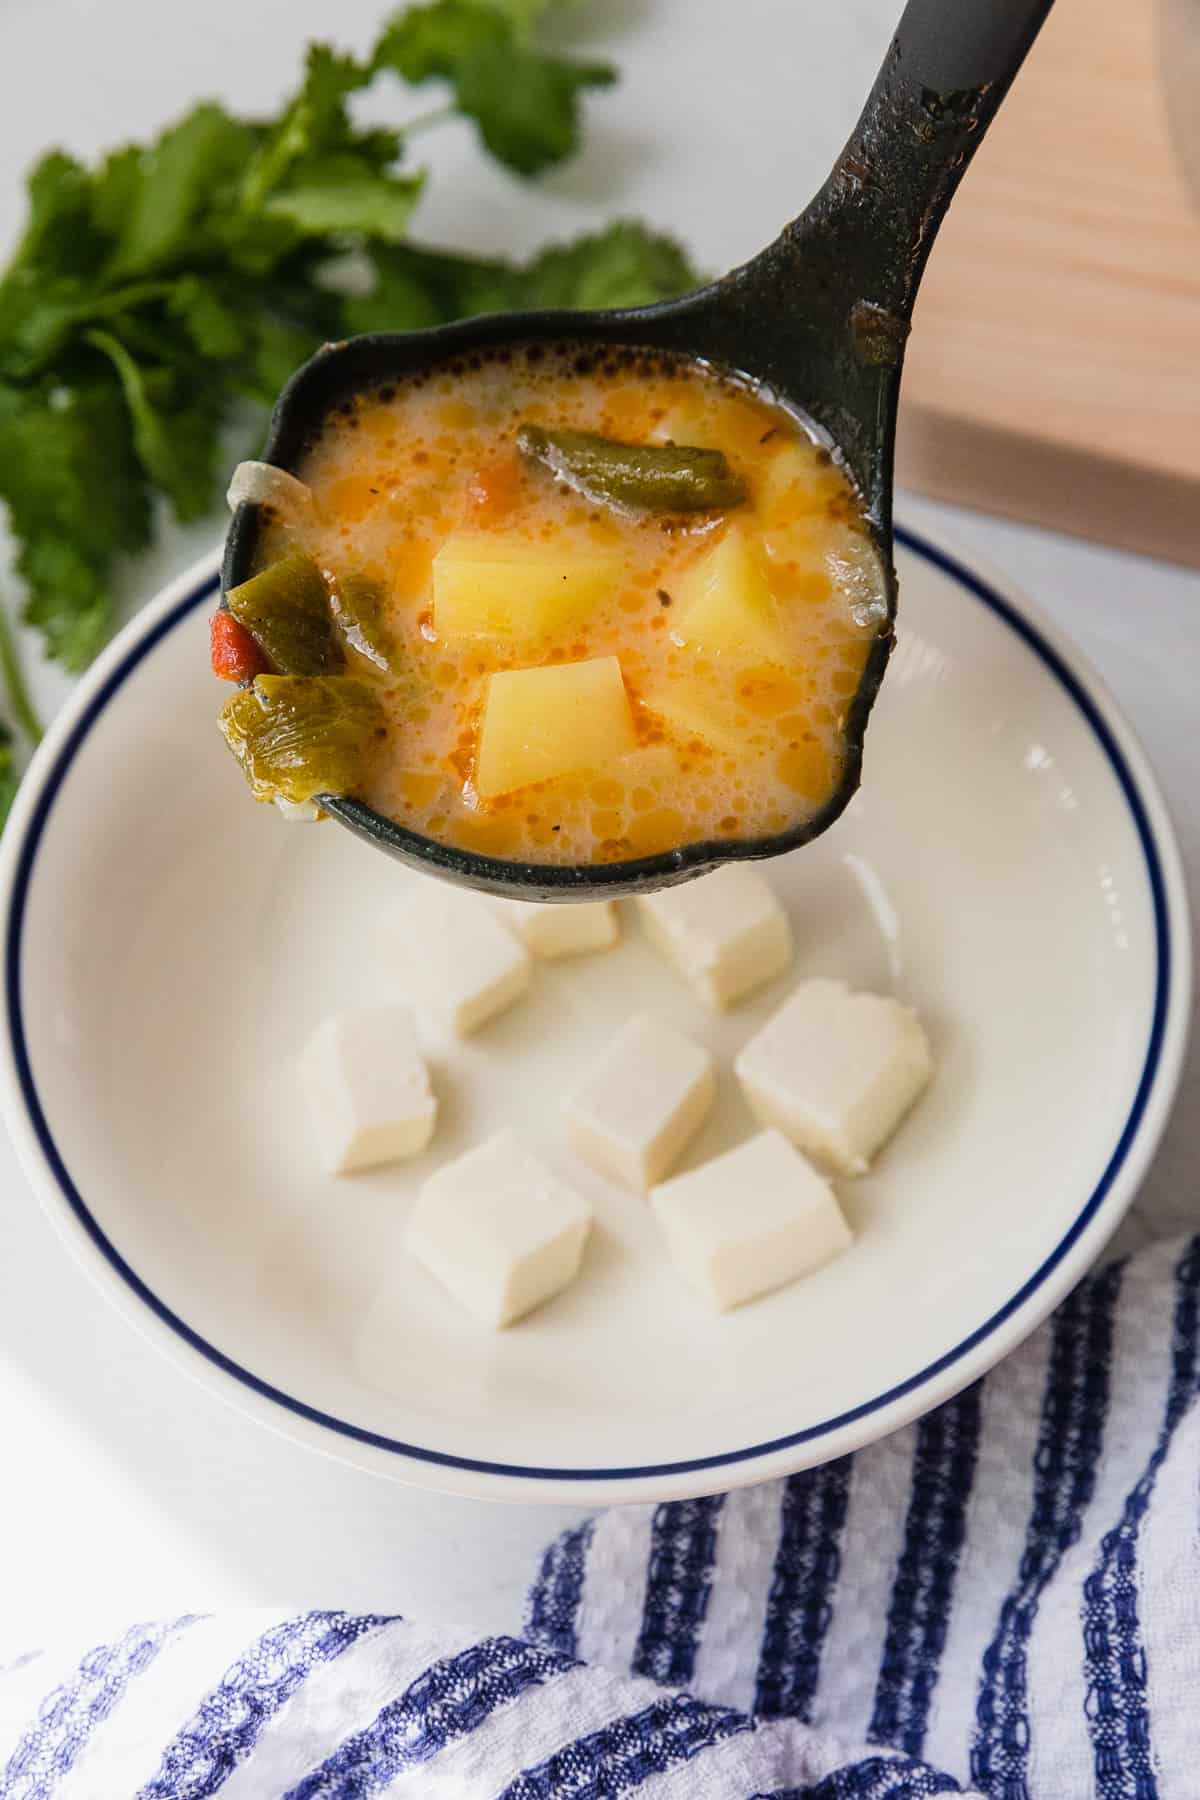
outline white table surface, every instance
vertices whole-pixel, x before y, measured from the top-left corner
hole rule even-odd
[[[540,1545],[577,1515],[565,1509],[503,1507],[423,1495],[321,1458],[243,1420],[156,1357],[97,1297],[44,1223],[7,1145],[0,1140],[0,1648],[39,1640],[59,1627],[187,1609],[287,1603],[393,1610],[512,1627]],[[589,50],[612,55],[626,71],[620,89],[592,101],[587,154],[532,188],[488,168],[475,153],[465,125],[425,141],[437,174],[417,223],[425,237],[492,250],[524,249],[622,212],[675,228],[712,270],[744,258],[768,240],[820,181],[846,134],[885,47],[900,0],[617,0],[595,1],[573,28]],[[275,108],[312,34],[363,48],[385,9],[369,0],[344,0],[332,10],[311,0],[175,0],[5,0],[0,10],[0,66],[6,77],[0,120],[0,246],[19,228],[21,170],[52,141],[84,155],[152,130],[203,94],[246,110]],[[924,501],[901,498],[900,517],[1002,571],[1031,592],[1086,649],[1143,736],[1172,806],[1195,896],[1200,889],[1200,809],[1196,695],[1200,680],[1200,580],[1187,571]],[[1127,1248],[1200,1219],[1200,1052],[1194,1044],[1173,1123],[1120,1243]],[[217,514],[200,529],[171,535],[125,582],[129,608],[220,535]],[[36,669],[37,697],[49,713],[68,690],[58,673]],[[425,105],[397,89],[371,108],[396,119]]]

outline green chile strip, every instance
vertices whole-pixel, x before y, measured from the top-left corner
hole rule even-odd
[[[249,631],[269,659],[276,673],[300,676],[318,676],[335,673],[345,661],[331,615],[329,595],[324,575],[312,559],[296,553],[270,566],[225,594],[228,610]]]
[[[220,711],[219,725],[257,800],[271,800],[277,796],[302,803],[319,795],[351,792],[360,782],[386,722],[373,686],[349,677],[261,676],[251,686],[231,694]]]
[[[589,432],[524,424],[518,430],[517,445],[522,455],[546,468],[552,475],[592,501],[622,510],[665,514],[717,510],[741,504],[747,497],[745,482],[730,466],[722,451],[691,446],[628,444]]]
[[[332,598],[334,616],[345,640],[353,649],[386,674],[391,671],[395,653],[395,643],[386,621],[386,593],[379,583],[364,575],[352,571],[335,577]]]

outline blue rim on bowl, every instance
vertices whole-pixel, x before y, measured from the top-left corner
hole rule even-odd
[[[134,1297],[167,1330],[158,1338],[165,1348],[185,1346],[238,1385],[226,1392],[278,1426],[284,1423],[276,1409],[320,1428],[325,1450],[383,1452],[370,1465],[403,1476],[405,1460],[436,1466],[446,1472],[438,1484],[468,1493],[510,1492],[513,1498],[626,1500],[707,1492],[706,1471],[721,1471],[721,1485],[760,1480],[814,1457],[786,1461],[788,1451],[828,1439],[828,1456],[839,1455],[885,1430],[895,1428],[966,1385],[1032,1329],[1083,1270],[1062,1265],[1098,1219],[1119,1181],[1128,1190],[1144,1170],[1166,1118],[1183,1059],[1190,984],[1189,936],[1178,853],[1163,804],[1144,764],[1135,776],[1129,757],[1142,762],[1135,742],[1093,677],[1083,680],[1041,627],[993,586],[955,558],[912,532],[897,529],[896,541],[936,567],[1002,620],[1051,672],[1088,724],[1103,750],[1129,809],[1141,848],[1153,910],[1156,968],[1152,1021],[1138,1086],[1102,1175],[1061,1239],[1016,1292],[974,1331],[915,1374],[845,1412],[765,1442],[690,1460],[623,1467],[542,1467],[477,1459],[398,1440],[321,1411],[267,1382],[226,1355],[181,1319],[141,1278],[106,1234],[62,1159],[40,1099],[27,1044],[21,989],[22,934],[36,857],[60,788],[89,733],[132,672],[163,638],[219,591],[216,575],[183,580],[149,618],[135,619],[85,681],[42,750],[6,835],[0,891],[5,909],[5,1016],[13,1080],[4,1096],[18,1151],[55,1217],[63,1202],[106,1268],[115,1299]],[[1099,1249],[1115,1216],[1088,1247]]]

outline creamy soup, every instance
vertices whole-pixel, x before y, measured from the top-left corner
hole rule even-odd
[[[259,536],[259,574],[228,595],[229,614],[215,624],[214,667],[246,685],[227,705],[222,724],[260,799],[349,792],[415,832],[480,853],[539,864],[628,861],[697,841],[764,837],[800,824],[828,803],[842,774],[845,715],[886,614],[884,575],[848,476],[797,417],[714,370],[658,354],[535,346],[467,358],[420,378],[368,390],[330,416]]]

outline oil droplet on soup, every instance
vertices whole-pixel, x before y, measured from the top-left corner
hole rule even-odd
[[[613,862],[659,853],[693,841],[760,837],[803,822],[827,805],[842,776],[844,711],[887,614],[883,573],[851,483],[800,420],[744,386],[684,359],[536,346],[366,392],[330,417],[296,473],[315,497],[310,515],[272,523],[263,535],[260,567],[302,553],[323,569],[336,599],[340,571],[370,584],[390,651],[383,672],[350,645],[347,672],[375,681],[386,722],[355,794],[406,827],[467,849],[537,863]],[[604,495],[558,470],[545,445],[581,432],[641,445],[724,452],[724,502],[685,510],[641,507],[624,487]]]

